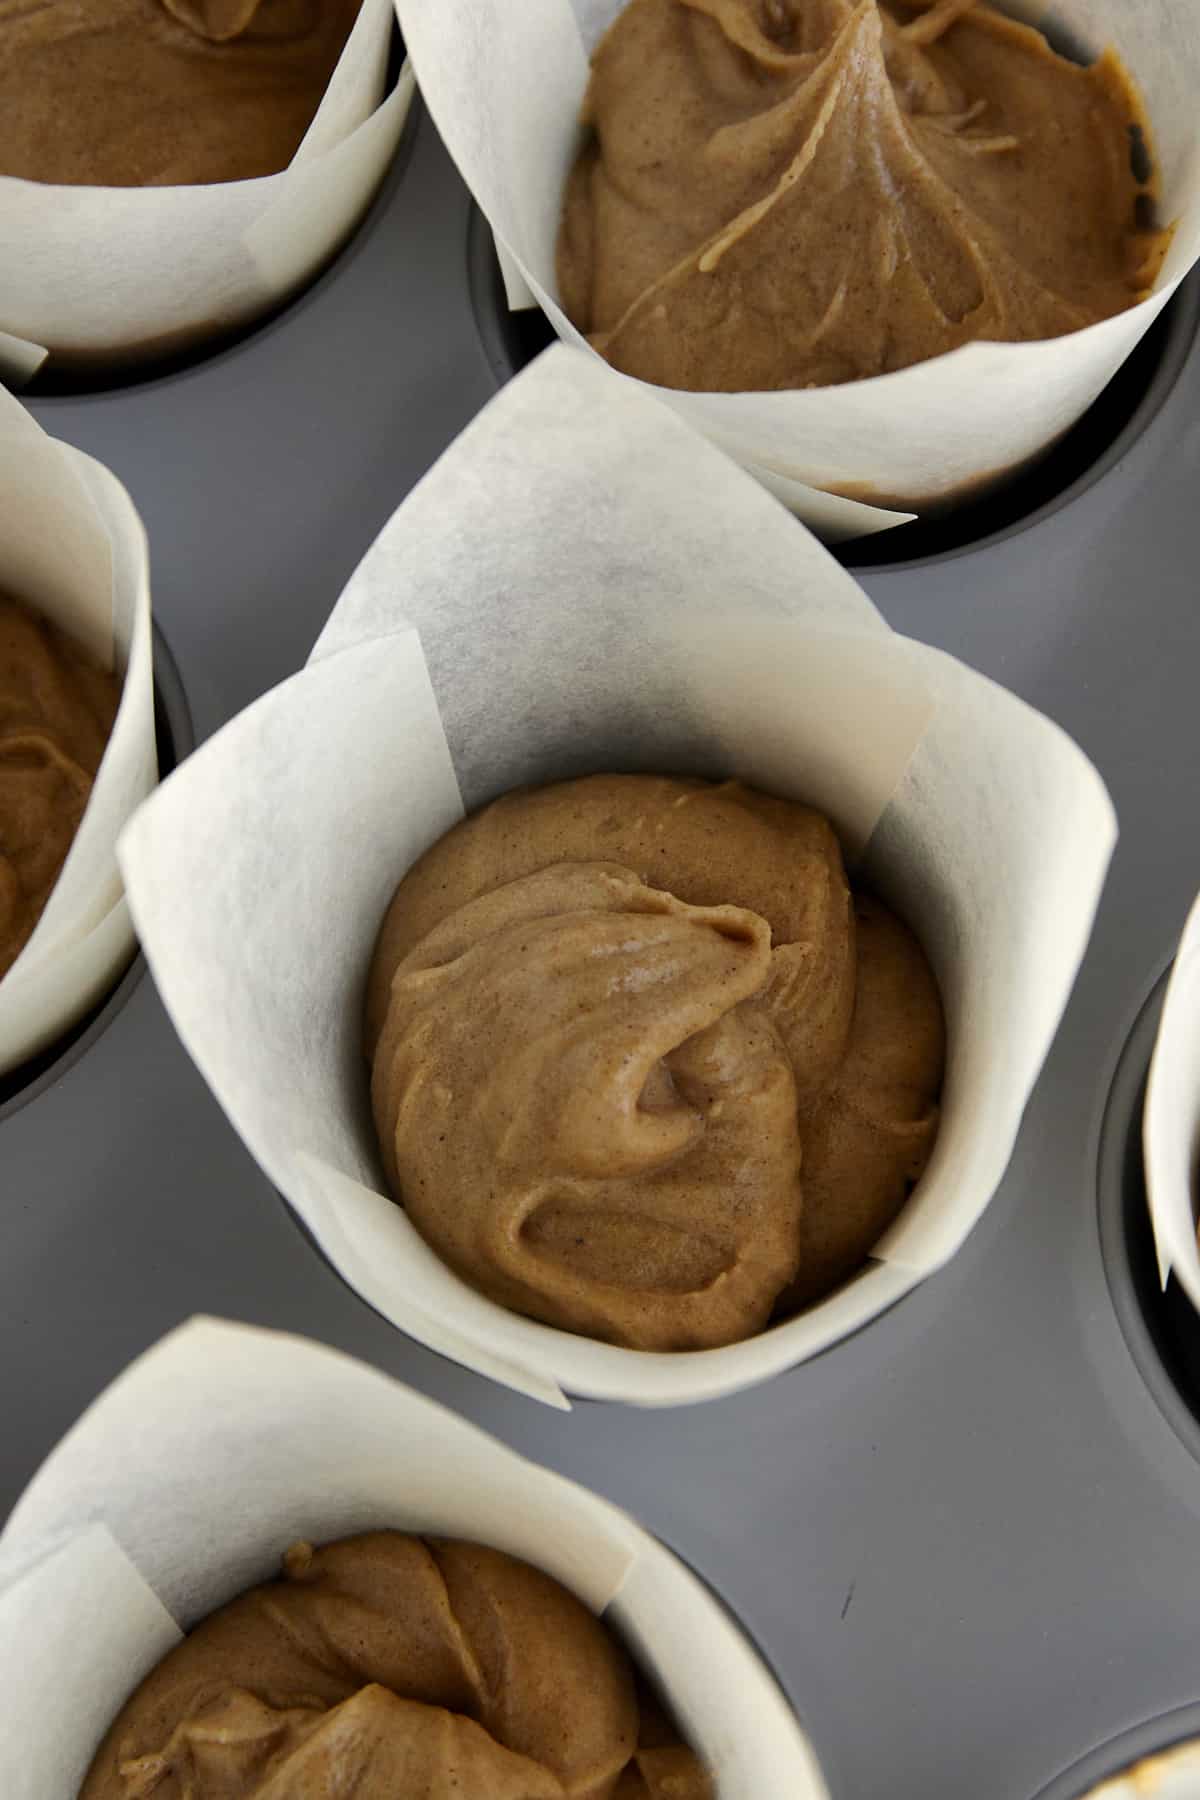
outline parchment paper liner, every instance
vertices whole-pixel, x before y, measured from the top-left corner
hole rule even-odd
[[[158,1343],[107,1390],[53,1452],[19,1502],[0,1541],[0,1668],[9,1714],[22,1728],[0,1735],[0,1789],[8,1800],[73,1800],[97,1744],[128,1693],[197,1620],[247,1587],[277,1573],[281,1554],[298,1537],[321,1541],[368,1529],[393,1528],[483,1541],[543,1567],[603,1616],[662,1690],[684,1734],[717,1774],[718,1800],[828,1800],[815,1756],[777,1684],[725,1610],[673,1555],[616,1507],[521,1457],[455,1415],[357,1361],[299,1338],[199,1318]]]
[[[388,1318],[431,1347],[557,1406],[569,1392],[651,1405],[698,1400],[741,1388],[813,1355],[872,1318],[953,1254],[992,1196],[1084,949],[1115,834],[1111,805],[1094,769],[1056,726],[952,658],[893,634],[854,582],[782,508],[669,412],[577,353],[556,345],[499,395],[404,503],[351,578],[304,670],[255,703],[194,755],[135,818],[120,847],[135,920],[161,992],[182,1038],[249,1147],[345,1278]],[[862,1275],[807,1314],[732,1348],[672,1355],[633,1352],[554,1330],[501,1309],[453,1277],[384,1192],[368,1110],[360,1015],[363,977],[381,915],[402,871],[462,814],[512,786],[606,768],[731,775],[827,809],[871,882],[916,922],[938,974],[948,1016],[950,1051],[942,1127],[928,1174]]]
[[[1197,1180],[1200,1155],[1200,897],[1188,916],[1168,986],[1149,1075],[1143,1122],[1143,1141],[1148,1201],[1162,1286],[1173,1273],[1195,1307],[1200,1310],[1200,1251],[1197,1244]]]
[[[81,823],[55,888],[32,936],[0,984],[0,1073],[6,1072],[51,1042],[100,998],[133,952],[134,938],[116,859],[116,836],[157,780],[148,556],[144,530],[129,495],[110,472],[82,453],[47,436],[18,402],[0,390],[0,589],[58,623],[107,667],[125,671],[119,711]]]
[[[247,181],[172,187],[120,188],[60,186],[0,177],[0,378],[15,387],[29,380],[50,354],[58,366],[166,353],[248,323],[313,275],[342,242],[364,211],[395,151],[414,87],[406,65],[394,91],[381,103],[394,18],[390,0],[363,0],[362,9],[310,128],[286,171]]]
[[[1152,295],[1122,315],[1062,338],[1030,344],[975,344],[909,369],[841,386],[773,393],[690,394],[653,386],[650,391],[714,440],[830,541],[887,528],[934,504],[969,495],[1051,445],[1086,409],[1141,338],[1200,253],[1200,141],[1194,96],[1200,89],[1200,12],[1171,0],[1072,0],[1019,0],[1002,8],[1092,52],[1113,43],[1140,84],[1154,133],[1163,179],[1163,220],[1178,222],[1175,238]],[[591,47],[622,7],[618,0],[460,0],[395,0],[405,39],[426,102],[444,140],[495,233],[513,298],[525,284],[564,341],[588,348],[557,305],[554,253],[565,180],[581,139],[577,120]]]

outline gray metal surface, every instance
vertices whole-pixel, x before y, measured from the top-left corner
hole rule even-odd
[[[1200,1697],[1200,1468],[1153,1400],[1130,1354],[1106,1283],[1098,1226],[1096,1157],[1105,1102],[1125,1039],[1167,961],[1200,875],[1195,806],[1200,748],[1197,508],[1200,419],[1200,347],[1142,437],[1082,496],[1019,536],[936,564],[867,573],[864,584],[894,626],[961,655],[1061,721],[1098,764],[1115,798],[1123,831],[1091,949],[1003,1186],[985,1219],[953,1264],[854,1341],[746,1396],[664,1415],[587,1404],[562,1418],[423,1351],[373,1315],[317,1257],[243,1149],[174,1037],[148,978],[64,1075],[0,1121],[4,1246],[0,1264],[0,1515],[78,1412],[136,1353],[197,1309],[299,1331],[368,1359],[631,1509],[706,1575],[759,1640],[798,1706],[841,1800],[1027,1800],[1102,1742]],[[468,202],[425,116],[414,116],[400,161],[362,235],[315,289],[258,335],[187,372],[120,391],[34,403],[45,427],[105,460],[129,485],[151,534],[155,612],[182,673],[199,738],[302,662],[347,574],[406,491],[495,389],[465,280]]]

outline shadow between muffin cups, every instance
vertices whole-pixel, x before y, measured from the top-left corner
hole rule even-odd
[[[712,392],[649,387],[650,392],[722,447],[829,542],[881,531],[974,496],[1016,472],[1057,440],[1087,408],[1137,344],[1200,254],[1200,142],[1194,128],[1194,93],[1200,77],[1200,33],[1193,15],[1165,0],[1131,9],[1123,0],[1057,0],[1049,9],[1023,0],[1002,0],[997,9],[1032,23],[1075,52],[1115,47],[1140,87],[1153,131],[1162,179],[1161,222],[1177,226],[1167,257],[1147,298],[1125,311],[1064,336],[1021,343],[980,341],[892,372],[836,385],[776,391]],[[502,0],[397,0],[397,12],[424,98],[443,140],[495,234],[504,266],[542,308],[561,339],[600,360],[565,315],[557,290],[556,245],[567,178],[582,142],[579,118],[591,52],[624,0],[528,0],[516,18]]]
[[[780,1689],[734,1620],[680,1561],[621,1510],[511,1451],[474,1426],[364,1364],[298,1337],[198,1318],[159,1342],[109,1387],[53,1451],[21,1498],[0,1540],[0,1667],[23,1730],[0,1741],[0,1788],[49,1800],[71,1800],[103,1734],[132,1689],[198,1620],[251,1585],[278,1574],[282,1553],[297,1539],[318,1543],[365,1531],[392,1530],[482,1542],[543,1568],[604,1619],[663,1698],[681,1732],[713,1771],[719,1800],[761,1800],[766,1793],[828,1800],[814,1752]]]
[[[380,1313],[430,1347],[556,1406],[569,1394],[652,1406],[691,1402],[739,1390],[819,1353],[879,1315],[955,1252],[993,1195],[1083,953],[1116,832],[1110,802],[1094,769],[1056,726],[951,658],[892,633],[851,578],[763,491],[669,413],[575,353],[556,346],[498,396],[399,509],[348,584],[304,670],[254,704],[199,751],[137,816],[122,842],[122,866],[145,953],[177,1030],[246,1143],[339,1272]],[[405,869],[462,815],[509,788],[599,770],[726,776],[816,806],[832,817],[854,873],[917,930],[938,980],[947,1019],[948,1059],[939,1138],[922,1181],[857,1278],[801,1315],[728,1348],[670,1354],[628,1351],[507,1313],[453,1276],[384,1191],[369,1113],[361,1015],[365,971],[383,911]]]

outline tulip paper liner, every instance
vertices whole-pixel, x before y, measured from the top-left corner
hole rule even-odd
[[[312,276],[344,240],[368,204],[395,151],[411,100],[414,80],[406,64],[394,91],[381,103],[394,21],[391,0],[365,0],[317,113],[288,168],[273,175],[244,181],[141,188],[62,186],[0,176],[0,378],[21,386],[46,360],[95,366],[106,359],[163,354],[248,323]]]
[[[99,1741],[130,1691],[197,1620],[248,1587],[278,1573],[282,1552],[298,1538],[319,1543],[361,1531],[390,1529],[480,1541],[542,1567],[605,1619],[660,1688],[681,1729],[715,1773],[718,1800],[828,1800],[817,1759],[779,1687],[727,1612],[673,1555],[616,1507],[521,1457],[457,1416],[357,1361],[303,1339],[209,1320],[193,1320],[150,1350],[105,1392],[61,1442],[21,1497],[0,1540],[0,1669],[17,1731],[0,1737],[0,1789],[8,1800],[73,1800]]]
[[[1197,1177],[1200,1158],[1200,902],[1197,898],[1186,923],[1167,990],[1149,1076],[1143,1122],[1143,1139],[1148,1202],[1162,1285],[1173,1273],[1196,1308],[1200,1310],[1200,1248],[1197,1243]]]
[[[1084,412],[1143,336],[1200,253],[1200,136],[1195,125],[1195,95],[1200,86],[1200,14],[1171,0],[1054,0],[1025,0],[1000,7],[1096,53],[1115,45],[1143,92],[1162,171],[1163,221],[1176,223],[1175,237],[1152,294],[1130,310],[1064,337],[1023,344],[980,342],[897,372],[835,386],[775,392],[693,393],[652,386],[650,391],[719,444],[829,541],[888,528],[937,503],[972,493],[1049,446]],[[564,341],[591,350],[558,305],[555,247],[566,179],[582,140],[578,120],[591,50],[624,0],[418,0],[396,0],[402,29],[425,101],[452,156],[495,233],[510,294],[527,287]]]
[[[1059,728],[958,661],[892,633],[854,582],[783,508],[669,412],[575,352],[556,345],[497,397],[404,503],[351,578],[305,668],[239,715],[166,783],[126,831],[121,855],[136,922],[162,995],[182,1038],[246,1143],[346,1280],[386,1317],[432,1348],[558,1406],[568,1393],[653,1405],[700,1400],[747,1386],[821,1351],[873,1318],[954,1253],[993,1196],[1086,944],[1116,829],[1099,776]],[[466,811],[511,788],[604,769],[728,776],[826,810],[869,884],[917,926],[940,982],[950,1035],[942,1123],[932,1160],[914,1195],[859,1276],[806,1313],[733,1347],[674,1354],[634,1352],[533,1322],[496,1305],[452,1275],[385,1192],[368,1107],[361,1015],[364,976],[383,911],[403,871]]]
[[[47,436],[18,402],[0,391],[0,592],[25,603],[67,632],[104,667],[124,672],[120,706],[88,803],[61,872],[32,936],[0,983],[0,1072],[6,1072],[47,1045],[98,1000],[133,952],[133,935],[116,859],[116,836],[157,779],[149,576],[146,535],[131,499],[115,477],[91,458]]]

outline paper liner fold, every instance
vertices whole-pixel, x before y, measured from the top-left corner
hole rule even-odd
[[[159,1343],[108,1389],[57,1447],[18,1502],[0,1541],[0,1677],[22,1731],[0,1736],[0,1789],[8,1800],[73,1800],[99,1740],[128,1694],[185,1630],[248,1586],[277,1574],[282,1553],[298,1537],[320,1542],[363,1530],[389,1528],[479,1540],[541,1566],[604,1616],[660,1687],[684,1734],[715,1771],[719,1800],[828,1800],[815,1756],[777,1684],[728,1614],[680,1562],[617,1508],[513,1453],[472,1425],[363,1364],[299,1338],[197,1319]]]
[[[1196,1308],[1200,1309],[1200,1248],[1197,1243],[1198,1189],[1200,1166],[1200,897],[1188,916],[1168,985],[1149,1074],[1143,1120],[1143,1143],[1148,1203],[1162,1286],[1173,1273]]]
[[[395,151],[411,100],[414,81],[406,65],[393,92],[381,103],[394,20],[391,0],[365,0],[315,118],[288,168],[274,175],[245,181],[172,187],[110,188],[53,185],[0,177],[0,378],[19,388],[49,356],[56,365],[94,365],[170,353],[246,324],[314,275],[345,239],[367,206]]]
[[[1055,725],[954,659],[892,633],[856,584],[779,505],[670,413],[577,354],[556,346],[504,390],[402,505],[353,576],[303,670],[250,707],[197,753],[134,818],[120,849],[131,902],[157,983],[182,1038],[249,1147],[344,1277],[393,1323],[469,1366],[555,1404],[571,1393],[653,1405],[698,1400],[742,1388],[826,1348],[879,1313],[955,1251],[993,1194],[1082,955],[1114,839],[1113,811],[1096,771]],[[361,1033],[362,987],[378,924],[401,873],[463,813],[512,787],[604,769],[726,775],[824,809],[868,877],[914,924],[929,951],[947,1005],[949,1056],[941,1136],[918,1191],[861,1275],[804,1315],[730,1348],[672,1355],[632,1352],[516,1317],[457,1280],[385,1195],[369,1113]]]
[[[1126,312],[1063,338],[1028,344],[977,343],[905,370],[840,386],[768,393],[686,393],[653,386],[649,391],[718,443],[828,539],[843,538],[901,523],[913,513],[971,497],[1048,447],[1085,411],[1142,337],[1200,253],[1200,142],[1193,99],[1200,84],[1200,14],[1171,0],[1058,0],[1051,6],[1029,0],[1003,7],[1086,55],[1115,45],[1143,92],[1162,170],[1163,221],[1176,223],[1175,238],[1151,296]],[[566,178],[580,144],[579,113],[591,50],[624,0],[480,0],[395,0],[402,30],[426,102],[445,142],[502,247],[502,264],[542,306],[561,339],[594,354],[558,307],[555,246]]]
[[[85,455],[47,436],[18,402],[0,391],[0,591],[31,606],[70,634],[103,665],[123,672],[120,706],[83,818],[51,896],[29,941],[0,984],[0,1074],[47,1046],[100,998],[133,952],[134,941],[116,858],[117,834],[157,780],[148,556],[144,528],[126,491],[108,471]]]

